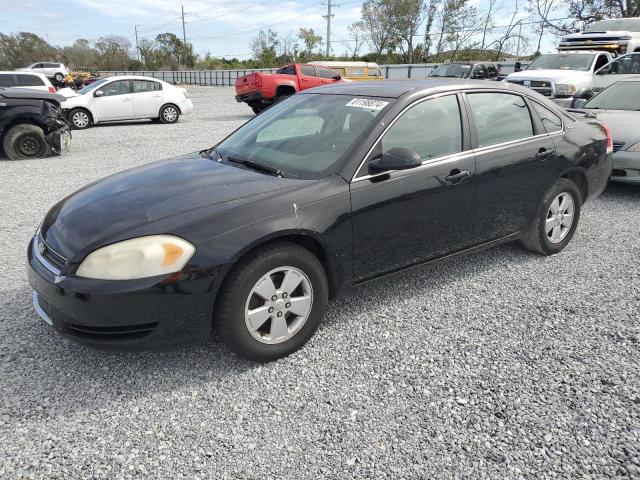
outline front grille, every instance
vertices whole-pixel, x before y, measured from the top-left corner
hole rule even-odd
[[[61,269],[65,267],[67,263],[67,259],[57,252],[48,246],[40,234],[36,247],[41,257],[42,257],[56,268]]]
[[[613,152],[616,152],[620,150],[624,147],[625,143],[623,142],[615,142],[614,140],[613,145]]]
[[[66,333],[77,338],[99,341],[111,341],[132,340],[141,338],[151,334],[159,323],[150,323],[134,325],[110,326],[90,326],[71,323],[66,324],[66,325]]]
[[[508,80],[509,82],[525,86],[545,96],[552,97],[553,87],[551,81],[543,80]]]

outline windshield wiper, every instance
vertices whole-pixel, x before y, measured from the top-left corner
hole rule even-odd
[[[285,177],[281,170],[274,167],[257,162],[245,159],[240,159],[228,156],[226,160],[233,163],[237,163],[261,172],[280,177]]]

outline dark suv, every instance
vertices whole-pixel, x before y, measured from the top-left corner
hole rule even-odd
[[[65,100],[65,96],[35,90],[15,88],[0,88],[0,140],[2,144],[2,149],[8,159],[15,160],[44,157],[52,153],[59,154],[69,148],[71,136],[69,127],[60,107],[61,103]]]
[[[445,77],[469,79],[484,79],[497,80],[499,73],[499,69],[496,64],[488,62],[479,62],[475,63],[469,62],[452,62],[439,65],[428,75],[431,77]]]

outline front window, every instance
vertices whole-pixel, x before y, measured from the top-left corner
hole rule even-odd
[[[277,74],[290,75],[296,75],[295,68],[292,66],[286,66],[281,68],[276,71]]]
[[[554,69],[557,70],[566,70],[589,71],[594,59],[594,54],[550,54],[540,56],[529,65],[526,70]]]
[[[444,64],[437,67],[431,72],[429,76],[436,77],[466,78],[469,77],[471,70],[471,65],[459,64]]]
[[[392,100],[387,98],[357,97],[345,95],[311,94],[299,94],[279,103],[259,115],[235,132],[217,147],[223,162],[246,161],[257,163],[279,170],[288,178],[316,179],[327,175],[335,171],[347,151],[356,143],[363,133],[375,123],[375,119],[385,110]]]
[[[615,83],[604,90],[584,104],[582,108],[587,109],[602,109],[621,110],[636,111],[640,110],[640,82],[635,82],[625,81]]]
[[[640,74],[640,53],[633,53],[621,57],[608,64],[597,72],[598,75],[605,75],[609,74],[613,75],[622,74]]]

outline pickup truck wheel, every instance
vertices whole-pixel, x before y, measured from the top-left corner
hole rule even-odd
[[[276,96],[274,103],[278,103],[284,100],[290,96],[292,95],[289,93],[281,93]]]
[[[550,255],[558,253],[570,242],[576,230],[580,216],[582,200],[581,194],[575,183],[569,179],[561,178],[545,195],[540,205],[535,218],[521,239],[523,246],[528,250],[545,255]]]
[[[6,156],[11,160],[17,160],[35,158],[39,158],[51,153],[51,149],[46,142],[43,130],[37,126],[29,124],[22,124],[12,127],[5,135],[2,144]]]
[[[255,114],[257,114],[261,113],[264,109],[264,107],[260,104],[251,104],[253,105],[249,105],[252,110]]]
[[[81,108],[75,108],[69,113],[68,117],[74,129],[85,129],[89,127],[92,123],[92,119],[90,113],[85,110]]]

